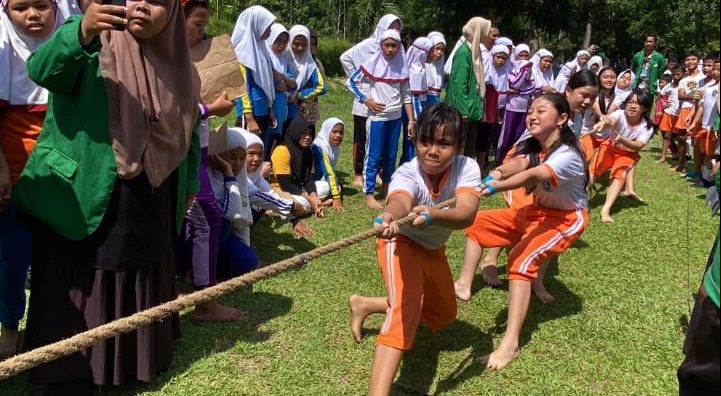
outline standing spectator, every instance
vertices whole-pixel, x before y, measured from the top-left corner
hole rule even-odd
[[[644,41],[644,46],[643,50],[636,53],[633,58],[631,68],[634,73],[638,77],[633,87],[635,89],[640,88],[648,91],[653,94],[658,90],[658,80],[660,76],[666,68],[666,62],[662,54],[655,51],[658,39],[655,34],[648,34]]]

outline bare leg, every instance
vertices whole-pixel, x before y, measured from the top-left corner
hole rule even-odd
[[[686,138],[685,134],[678,138],[677,144],[678,148],[678,164],[674,171],[681,172],[685,172],[686,158]]]
[[[701,152],[700,142],[698,140],[694,140],[693,147],[693,153],[694,171],[700,176],[702,173],[704,161],[704,156]]]
[[[489,248],[488,252],[481,262],[481,269],[484,282],[488,285],[496,287],[501,285],[502,283],[498,276],[497,260],[502,250],[502,247],[497,247],[493,248]]]
[[[11,328],[2,326],[4,327],[0,327],[0,361],[10,357],[16,354],[17,350],[17,346],[18,336],[19,333],[17,328]]]
[[[363,175],[361,174],[355,174],[354,179],[352,185],[358,187],[362,187],[364,186]]]
[[[371,377],[368,395],[373,396],[385,396],[389,394],[398,367],[403,355],[403,351],[386,345],[378,344],[375,349],[374,359],[373,361]]]
[[[520,334],[525,319],[530,302],[531,288],[531,282],[523,280],[510,280],[509,285],[508,308],[508,322],[506,332],[499,346],[488,358],[487,367],[491,369],[500,369],[506,366],[517,356]]]
[[[485,152],[476,152],[476,160],[478,164],[482,174],[483,176],[485,173],[484,168],[486,163],[487,153]]]
[[[357,342],[361,342],[362,336],[362,328],[365,318],[372,313],[381,313],[386,311],[387,305],[387,299],[383,297],[367,297],[354,294],[349,297],[348,303],[351,313],[351,325],[354,338]]]
[[[635,167],[630,170],[626,176],[624,191],[623,195],[630,198],[642,203],[645,202],[635,191],[635,181],[636,169]]]
[[[389,183],[384,183],[386,184],[381,185],[381,197],[386,198],[388,193],[389,187]]]
[[[602,222],[607,223],[612,223],[613,219],[611,218],[610,213],[611,209],[617,198],[620,192],[624,185],[617,179],[613,179],[611,184],[607,190],[605,202],[602,208],[600,213]]]
[[[661,154],[660,158],[655,162],[658,163],[665,163],[667,159],[666,155],[669,149],[670,143],[670,137],[667,138],[666,135],[662,135],[663,137],[662,143]]]
[[[467,301],[470,300],[471,294],[471,287],[478,265],[483,253],[483,248],[471,239],[467,237],[466,239],[464,253],[464,261],[461,273],[457,281],[454,283],[455,291],[457,298],[463,301]]]
[[[532,289],[535,296],[545,304],[555,301],[555,297],[546,290],[544,282],[545,280],[545,275],[548,268],[550,261],[550,257],[541,263],[537,272],[537,277],[532,283]]]

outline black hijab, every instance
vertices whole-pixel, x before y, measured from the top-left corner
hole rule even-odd
[[[291,161],[291,181],[298,186],[302,186],[312,178],[312,169],[314,161],[313,153],[310,147],[304,149],[300,146],[299,141],[304,134],[311,134],[311,142],[315,136],[315,129],[314,125],[309,123],[301,117],[296,117],[289,125],[283,144],[287,147],[290,153]]]

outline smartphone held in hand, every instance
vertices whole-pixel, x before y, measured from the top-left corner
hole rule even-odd
[[[126,0],[102,0],[101,4],[108,5],[112,5],[125,7],[126,5]],[[125,30],[125,26],[123,25],[114,25],[114,30],[116,30],[120,31]],[[126,18],[126,14],[117,14],[117,16],[124,18]]]

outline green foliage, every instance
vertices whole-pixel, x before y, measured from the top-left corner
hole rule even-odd
[[[323,64],[327,76],[337,77],[344,76],[344,72],[341,66],[339,59],[340,55],[353,45],[352,43],[341,38],[326,38],[324,37],[319,40],[317,56]]]

